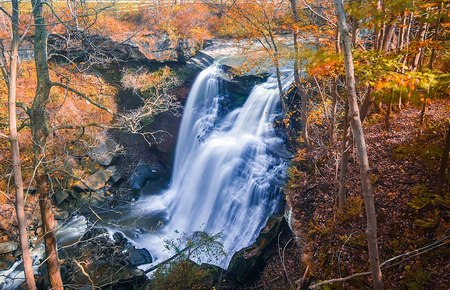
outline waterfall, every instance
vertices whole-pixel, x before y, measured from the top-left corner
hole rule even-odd
[[[215,263],[226,269],[233,254],[254,242],[267,221],[269,216],[279,208],[282,197],[276,185],[285,176],[286,164],[283,159],[270,153],[270,148],[282,143],[281,139],[275,135],[273,124],[274,119],[279,112],[279,94],[276,78],[270,77],[265,83],[256,85],[243,106],[221,115],[221,102],[228,96],[223,93],[221,76],[223,73],[218,65],[213,65],[200,73],[196,80],[188,97],[178,138],[172,179],[169,189],[161,195],[145,201],[151,212],[161,212],[165,217],[165,223],[158,235],[165,237],[175,237],[174,232],[187,234],[202,231],[212,234],[222,233],[221,241],[228,256]],[[146,247],[156,256],[168,256],[161,251],[162,239],[148,238],[141,237],[142,245]],[[286,89],[292,81],[292,74],[287,74],[282,78]]]

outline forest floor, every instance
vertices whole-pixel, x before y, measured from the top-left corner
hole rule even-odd
[[[410,253],[387,264],[382,269],[385,289],[447,289],[450,282],[450,253],[448,244],[450,223],[450,176],[447,172],[443,193],[439,195],[434,192],[449,120],[450,100],[437,100],[427,108],[424,124],[419,126],[420,108],[409,106],[392,115],[390,130],[386,130],[382,116],[372,116],[367,122],[365,130],[378,223],[378,240],[381,262],[406,253]],[[354,150],[350,155],[349,171],[346,186],[348,190],[348,205],[344,211],[337,210],[336,162],[339,158],[337,146],[334,150],[318,148],[293,161],[290,171],[290,180],[286,188],[286,196],[293,209],[293,226],[299,239],[293,240],[283,240],[274,246],[274,254],[267,264],[259,279],[250,287],[264,289],[298,289],[329,279],[344,277],[357,273],[369,271],[368,256],[365,231],[366,221],[359,177],[359,170]],[[370,289],[370,275],[364,275],[343,282],[327,285],[326,289]],[[423,251],[411,252],[427,246]]]

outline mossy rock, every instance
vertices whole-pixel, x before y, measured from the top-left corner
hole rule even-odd
[[[283,216],[271,215],[265,227],[262,229],[260,234],[254,244],[239,251],[233,255],[226,274],[226,279],[238,282],[245,282],[251,274],[259,269],[268,257],[265,254],[268,247],[278,235],[282,226],[283,222],[286,223]]]

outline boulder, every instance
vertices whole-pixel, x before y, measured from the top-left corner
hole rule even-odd
[[[0,254],[4,254],[13,252],[17,250],[19,246],[18,245],[17,243],[10,241],[6,241],[8,242],[4,242],[0,243]]]
[[[93,227],[86,231],[81,238],[81,241],[85,241],[95,239],[101,239],[103,242],[106,236],[106,240],[109,237],[108,230],[104,228],[99,228]]]
[[[109,181],[114,175],[116,180],[117,179],[115,167],[114,166],[114,170],[106,169],[104,169],[100,170],[79,182],[75,185],[78,188],[84,191],[96,191],[101,189],[107,186],[108,181]]]
[[[63,201],[67,199],[70,195],[69,194],[66,190],[61,190],[63,191],[57,191],[55,194],[55,199],[56,203],[58,206],[62,204]]]
[[[152,263],[153,260],[151,255],[147,249],[137,249],[133,247],[128,250],[128,259],[131,266],[138,266],[140,265]]]
[[[141,190],[144,185],[149,182],[158,180],[163,177],[165,172],[164,168],[161,164],[157,162],[148,164],[141,162],[139,163],[130,177],[129,182],[130,187],[134,190]]]
[[[68,211],[60,210],[56,210],[54,214],[55,221],[56,220],[65,220],[69,218],[70,214]]]
[[[106,168],[106,171],[111,171],[111,178],[110,178],[113,183],[114,184],[118,182],[123,177],[122,173],[118,170],[116,166],[108,166],[110,167]]]
[[[4,271],[8,270],[13,266],[16,261],[16,258],[12,255],[0,255],[0,271]]]
[[[234,254],[230,262],[226,275],[227,279],[239,282],[245,282],[249,276],[261,267],[267,257],[265,255],[266,250],[277,236],[281,229],[284,218],[281,216],[272,215],[269,219],[266,225],[262,230],[255,243],[252,245],[241,250]]]
[[[120,154],[121,150],[121,146],[113,140],[104,135],[99,138],[99,145],[92,150],[88,155],[92,159],[97,163],[103,166],[108,166],[112,164],[116,157]]]
[[[129,243],[128,239],[122,234],[124,233],[119,232],[115,232],[112,237],[114,241],[116,244],[121,246],[124,247]]]

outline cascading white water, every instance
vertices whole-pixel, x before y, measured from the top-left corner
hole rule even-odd
[[[130,227],[129,218],[135,226],[145,217],[151,217],[151,222],[162,221],[163,225],[153,232],[129,236],[137,246],[146,248],[151,252],[157,263],[174,254],[165,251],[165,240],[176,239],[181,232],[189,235],[197,231],[202,231],[212,234],[222,233],[221,241],[227,256],[220,260],[209,260],[206,256],[203,260],[227,268],[230,260],[235,252],[249,245],[254,241],[270,215],[276,211],[281,198],[276,186],[283,178],[286,165],[282,158],[270,152],[282,144],[282,140],[276,136],[273,127],[273,121],[278,111],[279,95],[276,78],[270,77],[265,83],[255,86],[243,106],[225,114],[221,114],[221,103],[227,96],[221,89],[221,80],[223,73],[217,65],[213,65],[200,73],[191,89],[185,109],[178,139],[174,168],[170,188],[161,194],[141,199],[129,207],[122,208],[127,214],[120,213],[112,219],[119,224],[125,224]],[[7,289],[21,281],[15,276],[23,274],[16,269],[21,262],[17,262],[12,269],[3,273],[4,277],[0,277],[0,289]],[[87,225],[84,217],[80,217],[59,234],[69,239],[74,238],[70,233],[83,233]],[[283,78],[284,90],[292,83],[292,74],[286,73]],[[108,227],[113,233],[118,229],[114,227]],[[43,247],[33,250],[37,251]]]
[[[228,256],[215,263],[226,269],[233,254],[242,248],[248,246],[254,241],[270,215],[277,210],[281,196],[273,185],[283,176],[286,165],[282,159],[269,153],[269,147],[282,142],[274,133],[273,122],[278,110],[279,94],[276,79],[271,77],[265,83],[255,86],[244,105],[222,116],[219,115],[221,99],[228,97],[222,94],[220,87],[222,71],[216,64],[200,72],[193,86],[186,105],[177,144],[174,168],[170,188],[160,196],[152,198],[145,202],[149,207],[150,212],[163,212],[167,220],[160,233],[165,238],[173,236],[173,232],[183,232],[187,234],[202,231],[212,234],[222,233],[221,241]],[[160,239],[141,237],[138,243],[147,248],[159,259],[161,255],[168,256],[160,251],[162,243]],[[292,81],[292,75],[286,75],[282,80],[286,88]]]

